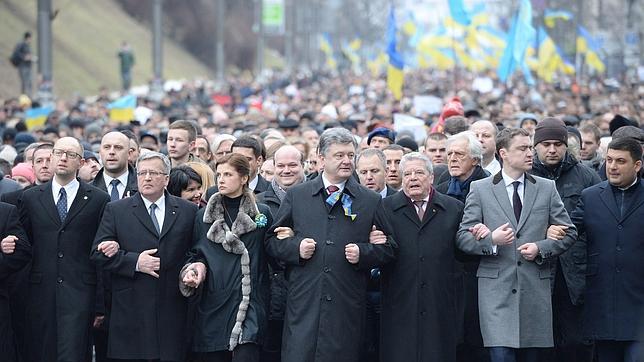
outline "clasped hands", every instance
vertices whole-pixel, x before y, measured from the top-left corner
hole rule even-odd
[[[300,243],[299,250],[300,258],[307,260],[313,256],[316,246],[316,241],[311,238],[304,238]],[[345,257],[349,263],[356,264],[359,262],[360,254],[360,250],[357,244],[353,243],[350,243],[345,246]],[[369,237],[369,242],[372,244],[384,244],[387,240],[386,235],[381,231],[376,229],[376,225],[373,225]],[[273,231],[276,233],[276,237],[280,240],[294,236],[294,233],[292,229],[288,227],[278,227]]]
[[[157,254],[157,248],[142,251],[139,255],[137,262],[137,271],[143,273],[150,275],[156,278],[159,278],[158,272],[160,268],[160,258],[152,255]],[[113,257],[120,250],[120,245],[116,241],[108,240],[109,241],[104,241],[98,244],[97,249],[99,251],[109,258]]]

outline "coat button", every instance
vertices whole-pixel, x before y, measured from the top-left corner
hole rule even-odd
[[[62,251],[59,251],[57,255],[59,259],[60,258],[63,258],[64,255]]]
[[[515,294],[517,293],[517,290],[516,289],[512,289],[512,293]]]
[[[425,311],[421,311],[420,314],[421,316],[425,316],[426,314],[426,312]]]
[[[616,270],[616,273],[620,273],[621,271],[621,269],[620,268],[616,268],[615,272]]]
[[[62,228],[61,233],[64,233],[65,231],[65,229],[63,229]]]
[[[522,262],[521,261],[517,261],[517,265],[520,266],[521,266]]]
[[[327,240],[325,241],[326,245],[331,245],[334,243],[330,240]]]
[[[323,269],[324,272],[326,273],[330,272],[330,268],[327,266],[326,265]]]
[[[420,258],[421,263],[422,262],[425,261],[425,257],[423,256],[421,257]]]
[[[332,301],[332,297],[329,295],[328,295],[325,297],[326,301]]]
[[[427,284],[424,282],[421,283],[421,288],[425,288]]]
[[[621,224],[617,226],[617,229],[622,230],[623,228],[623,227]]]
[[[63,278],[62,277],[58,277],[57,280],[58,283],[62,283],[63,282]]]
[[[621,246],[617,246],[616,249],[617,251],[621,251],[622,250]]]
[[[333,220],[337,217],[334,215],[328,215],[328,219],[331,220]]]

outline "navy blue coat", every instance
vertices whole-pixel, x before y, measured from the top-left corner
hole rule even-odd
[[[644,181],[640,180],[628,210],[621,216],[611,187],[607,181],[602,182],[583,191],[577,207],[570,218],[580,231],[585,233],[587,238],[588,258],[586,278],[586,290],[584,315],[585,331],[588,337],[595,340],[620,340],[625,341],[642,340],[642,323],[644,316],[644,238],[642,234],[642,220],[644,220]]]

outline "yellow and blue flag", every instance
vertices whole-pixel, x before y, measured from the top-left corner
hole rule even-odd
[[[589,32],[582,26],[578,26],[578,34],[576,42],[577,46],[577,52],[585,56],[586,62],[590,68],[595,70],[600,73],[603,73],[605,70],[605,65],[601,59],[599,55],[601,48],[599,44]]]
[[[337,63],[334,56],[330,38],[329,33],[325,33],[319,36],[319,45],[320,49],[326,56],[326,64],[329,68],[333,69],[337,69]]]
[[[556,10],[546,9],[544,13],[544,22],[548,28],[553,28],[557,20],[569,21],[573,19],[573,15],[571,12],[564,10]]]
[[[396,27],[394,9],[392,5],[388,19],[387,38],[387,54],[389,58],[389,62],[387,70],[387,86],[394,96],[395,99],[400,100],[402,97],[402,92],[404,81],[404,75],[403,71],[404,65],[404,61],[402,55],[396,50]]]
[[[134,111],[136,107],[136,102],[137,100],[135,95],[127,95],[122,97],[107,105],[107,107],[109,110],[109,117],[111,121],[115,121],[121,123],[128,123],[134,119]]]
[[[48,115],[53,111],[53,107],[41,107],[39,108],[33,108],[26,110],[25,115],[25,123],[28,130],[30,131],[37,127],[44,126],[46,122]]]
[[[506,48],[500,61],[497,70],[498,77],[503,83],[507,80],[517,67],[521,67],[525,69],[523,65],[525,52],[529,44],[534,37],[536,32],[532,25],[532,8],[530,0],[521,0],[520,9],[514,20],[508,36]]]

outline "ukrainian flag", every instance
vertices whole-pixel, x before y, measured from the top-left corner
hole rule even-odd
[[[548,28],[553,28],[557,19],[565,21],[569,21],[573,18],[573,14],[571,12],[564,10],[554,10],[546,9],[544,15],[544,22]]]
[[[39,108],[34,108],[28,109],[25,113],[25,123],[29,132],[36,127],[44,126],[46,122],[48,115],[53,111],[53,107],[41,107]]]
[[[577,53],[585,55],[586,62],[590,68],[595,70],[600,73],[603,73],[605,70],[605,65],[599,56],[600,48],[601,48],[598,43],[584,27],[580,26],[578,28],[578,34],[576,43],[577,45]]]
[[[514,20],[510,32],[508,33],[507,46],[500,61],[497,69],[497,73],[500,80],[504,82],[510,77],[516,68],[520,67],[525,70],[526,67],[523,67],[525,51],[536,34],[536,30],[532,26],[532,7],[529,0],[522,0],[519,11]]]
[[[403,73],[404,63],[402,55],[396,50],[396,29],[394,9],[392,6],[389,15],[387,33],[387,54],[389,57],[389,62],[387,70],[387,85],[396,100],[400,100],[402,97],[402,92],[404,81],[404,75]]]
[[[134,119],[134,112],[136,105],[136,100],[137,100],[135,95],[126,95],[107,105],[107,107],[109,110],[109,116],[110,120],[122,123],[128,123]]]
[[[319,47],[322,52],[326,55],[326,63],[329,68],[333,69],[337,69],[337,63],[334,57],[329,34],[325,33],[319,36]]]

